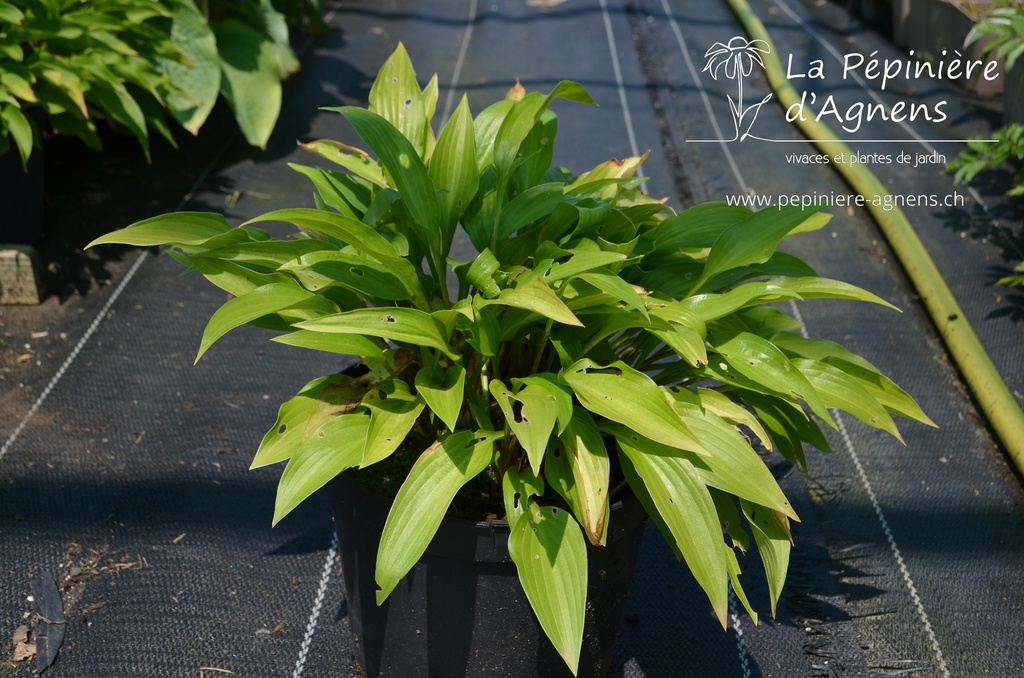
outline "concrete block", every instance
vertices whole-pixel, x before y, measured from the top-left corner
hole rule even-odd
[[[34,248],[24,245],[0,245],[0,304],[38,304],[42,301],[44,294],[42,282],[40,258]]]

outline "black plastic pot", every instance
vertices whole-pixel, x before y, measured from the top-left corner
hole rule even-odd
[[[367,678],[393,678],[483,676],[555,678],[572,675],[545,636],[521,588],[515,567],[508,554],[509,525],[504,521],[482,523],[446,518],[421,560],[379,608],[375,603],[374,569],[379,539],[391,502],[341,475],[330,483],[356,661]],[[601,676],[609,671],[647,515],[636,500],[613,506],[607,547],[589,547],[589,587],[584,641],[578,676]]]

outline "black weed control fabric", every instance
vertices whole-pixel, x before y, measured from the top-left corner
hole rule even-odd
[[[318,494],[272,530],[270,524],[278,468],[246,470],[278,404],[310,380],[347,364],[269,343],[258,330],[239,330],[226,337],[195,367],[192,363],[204,323],[226,297],[196,276],[180,279],[178,263],[154,253],[128,252],[124,268],[138,261],[126,284],[124,271],[99,296],[120,295],[101,314],[97,298],[81,302],[93,315],[64,314],[50,331],[71,337],[46,377],[19,389],[16,374],[0,382],[0,633],[9,654],[17,627],[29,623],[64,636],[51,677],[354,676],[342,575],[333,555],[329,503]],[[799,307],[812,335],[827,336],[864,355],[913,393],[941,429],[905,424],[906,447],[846,417],[831,442],[835,455],[811,454],[809,476],[782,464],[775,469],[800,516],[789,582],[775,619],[770,619],[762,572],[753,554],[741,562],[751,600],[763,614],[760,626],[736,609],[725,632],[712,617],[706,599],[652,528],[646,536],[622,628],[613,675],[634,678],[792,676],[1015,676],[1024,674],[1024,653],[1018,628],[1024,587],[1019,490],[896,263],[864,212],[840,213],[825,230],[791,246],[821,273],[867,287],[901,307],[904,315],[866,304]],[[285,108],[266,152],[255,152],[239,139],[211,139],[223,152],[216,159],[184,208],[223,211],[236,223],[273,208],[313,204],[309,187],[286,163],[311,161],[293,143],[327,136],[357,143],[339,117],[316,107],[364,103],[374,72],[399,40],[405,42],[423,80],[436,70],[442,84],[439,117],[465,92],[475,112],[520,78],[527,89],[549,90],[559,79],[579,79],[602,106],[562,105],[556,162],[579,171],[611,157],[652,150],[645,168],[652,194],[669,196],[677,207],[738,192],[740,182],[766,194],[809,185],[845,190],[826,169],[785,166],[779,145],[745,146],[736,176],[721,145],[687,143],[714,135],[701,94],[722,105],[726,91],[698,73],[706,47],[740,33],[726,7],[704,2],[475,2],[337,3],[331,14],[332,33],[311,42],[300,73],[287,83]],[[985,276],[997,244],[961,227],[974,216],[923,212],[914,218],[1012,387],[1021,390],[1020,321],[1001,311]],[[779,43],[807,58],[825,51],[776,0],[757,5]],[[893,49],[852,23],[833,33],[813,22],[826,41],[861,40],[867,49]],[[779,111],[765,107],[757,124],[775,137],[792,136]],[[45,604],[56,585],[62,597],[63,624]],[[30,676],[32,663],[6,663],[0,675]],[[151,200],[170,209],[178,199],[153,184]],[[71,351],[97,313],[99,321],[86,343]],[[785,7],[808,22],[807,10],[790,0]],[[112,209],[109,229],[123,225]]]

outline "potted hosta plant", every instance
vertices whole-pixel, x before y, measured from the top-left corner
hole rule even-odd
[[[557,675],[542,663],[552,653],[562,671],[595,675],[606,669],[615,637],[597,616],[619,620],[638,539],[636,515],[646,513],[689,567],[724,626],[730,584],[745,605],[738,555],[753,543],[765,564],[772,601],[779,598],[790,551],[790,522],[798,518],[761,458],[768,450],[803,465],[803,443],[828,449],[817,422],[833,425],[832,406],[899,436],[891,414],[931,423],[910,397],[862,358],[829,341],[805,338],[774,302],[820,298],[884,301],[864,290],[819,276],[798,258],[776,250],[783,236],[820,227],[828,217],[796,209],[760,210],[706,203],[678,213],[643,192],[635,171],[643,159],[610,160],[579,176],[551,166],[557,121],[549,106],[555,99],[594,103],[578,83],[562,82],[546,95],[517,88],[473,117],[465,98],[436,138],[431,126],[437,95],[436,78],[422,89],[401,45],[378,74],[366,108],[338,107],[367,150],[324,139],[304,146],[335,165],[329,168],[294,166],[314,184],[316,207],[273,211],[233,228],[218,214],[182,213],[158,216],[103,237],[93,243],[168,244],[172,255],[233,295],[209,320],[198,355],[235,326],[251,324],[278,332],[272,340],[307,349],[358,356],[359,369],[317,377],[285,404],[257,451],[253,467],[285,462],[277,497],[275,522],[321,486],[332,484],[357,660],[370,675]],[[294,238],[273,238],[256,226],[281,221],[299,228]],[[476,251],[462,261],[452,253],[460,231]],[[611,590],[610,613],[594,598]],[[509,579],[513,590],[488,590]],[[529,638],[538,627],[543,650]]]

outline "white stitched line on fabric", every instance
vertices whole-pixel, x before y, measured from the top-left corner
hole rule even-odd
[[[743,632],[737,606],[736,597],[733,589],[730,584],[728,601],[731,624],[736,636],[737,648],[743,678],[751,678],[752,674],[750,664],[748,651],[743,636]]]
[[[463,39],[453,72],[451,82],[447,96],[444,110],[441,117],[442,123],[442,128],[447,121],[451,113],[455,98],[456,87],[461,75],[462,66],[463,66],[471,39],[476,18],[477,10],[477,0],[471,0],[465,33]]]
[[[99,326],[147,256],[147,251],[143,250],[112,294],[58,370],[0,449],[0,463],[17,440],[29,421],[50,394]]]
[[[300,678],[303,672],[317,623],[318,618],[321,611],[331,577],[332,565],[337,557],[338,549],[338,543],[336,533],[332,538],[331,545],[325,561],[305,632],[293,674],[293,678]]]
[[[618,52],[606,0],[600,0],[604,25],[616,83],[626,129],[632,155],[636,158],[640,156],[639,150],[624,84]],[[646,176],[641,168],[636,172],[639,177]],[[647,190],[645,185],[641,184],[640,188],[646,194]]]
[[[882,528],[889,546],[932,647],[939,670],[945,678],[950,678],[950,674],[946,665],[943,654],[921,599],[879,502],[843,420],[838,411],[833,411],[833,415],[844,443],[856,468],[860,480],[867,493],[873,509]],[[799,309],[793,300],[788,301],[796,320],[801,324],[800,333],[805,338],[809,338]]]

